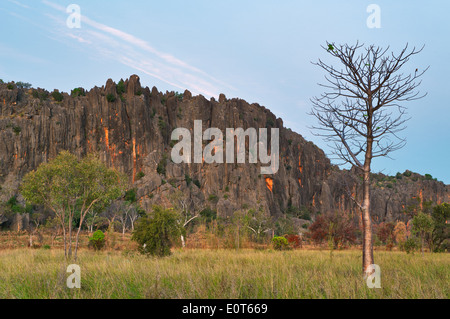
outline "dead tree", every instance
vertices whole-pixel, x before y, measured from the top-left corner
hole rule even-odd
[[[339,62],[339,67],[335,67],[319,59],[317,63],[312,63],[326,71],[326,84],[318,84],[327,90],[318,97],[311,98],[313,106],[310,114],[317,118],[319,125],[311,127],[315,130],[315,135],[324,137],[332,151],[331,155],[342,161],[339,165],[350,164],[360,172],[363,177],[363,199],[358,204],[362,212],[363,226],[363,272],[367,274],[369,265],[374,264],[373,253],[372,230],[370,199],[370,177],[372,160],[377,157],[388,157],[389,153],[404,147],[406,140],[396,135],[405,128],[406,116],[406,108],[398,103],[420,99],[427,94],[421,95],[416,89],[421,83],[419,79],[428,68],[421,70],[415,68],[407,75],[400,72],[411,57],[421,52],[424,48],[408,50],[408,43],[399,54],[388,53],[389,47],[385,49],[372,45],[365,48],[363,44],[349,45],[337,45],[327,42],[327,46],[322,48],[327,51],[330,56]]]

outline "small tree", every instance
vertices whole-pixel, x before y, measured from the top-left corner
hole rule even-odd
[[[443,251],[447,250],[450,246],[450,224],[447,222],[450,218],[450,204],[446,203],[442,203],[442,204],[435,206],[431,215],[434,223],[434,228],[432,234],[432,239],[433,251]]]
[[[309,234],[311,239],[315,242],[319,244],[327,241],[331,249],[340,248],[344,245],[354,243],[356,240],[356,228],[353,222],[348,218],[342,216],[338,214],[328,215],[321,215],[316,218],[315,222],[310,225],[309,230]]]
[[[55,213],[59,220],[63,230],[65,257],[72,258],[74,216],[79,213],[79,226],[76,233],[74,257],[76,261],[80,232],[85,218],[88,212],[94,209],[100,209],[108,206],[112,200],[120,196],[125,187],[125,178],[115,170],[107,168],[99,159],[92,155],[86,157],[80,160],[74,155],[66,151],[62,151],[57,157],[46,163],[42,163],[37,170],[30,172],[24,177],[21,187],[22,196],[29,202],[47,207]]]
[[[403,243],[406,241],[407,233],[406,225],[404,222],[400,221],[399,221],[395,224],[394,231],[394,236],[396,243],[401,245]]]
[[[175,235],[179,234],[179,230],[177,226],[177,213],[172,209],[164,209],[160,206],[153,206],[153,210],[151,214],[144,217],[140,218],[132,235],[132,240],[136,241],[139,245],[138,251],[144,254],[148,254],[161,257],[171,255],[172,239]]]
[[[247,227],[252,233],[256,242],[258,243],[262,242],[265,233],[267,233],[273,227],[271,218],[268,214],[267,215],[261,205],[261,207],[258,210],[252,209],[249,210],[247,216],[248,220]]]
[[[421,212],[415,216],[412,221],[413,225],[413,233],[414,233],[419,236],[419,237],[421,241],[421,246],[422,256],[424,253],[424,248],[425,238],[427,235],[431,235],[432,232],[434,227],[434,223],[432,218],[431,216]]]
[[[200,216],[200,211],[192,212],[190,208],[192,200],[187,196],[184,195],[182,191],[178,190],[170,195],[170,200],[174,208],[179,212],[177,220],[177,224],[180,230],[180,236],[182,247],[185,247],[185,238],[187,230],[187,226],[193,221]]]

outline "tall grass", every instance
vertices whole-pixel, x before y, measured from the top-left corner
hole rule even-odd
[[[161,259],[143,256],[132,253],[81,251],[77,263],[81,268],[81,289],[67,289],[66,284],[66,265],[62,250],[49,250],[18,249],[0,251],[0,298],[238,298],[432,298],[449,298],[450,255],[446,254],[409,255],[402,252],[375,252],[375,261],[381,268],[381,289],[368,289],[361,275],[361,253],[357,251],[335,251],[332,256],[326,251],[297,250],[289,251],[255,250],[175,250],[171,256]]]

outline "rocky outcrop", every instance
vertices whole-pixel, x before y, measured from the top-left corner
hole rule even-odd
[[[81,95],[64,93],[60,103],[41,89],[23,89],[0,84],[0,199],[4,201],[17,192],[22,177],[41,163],[53,158],[62,150],[68,150],[80,157],[91,152],[97,153],[106,164],[125,173],[129,178],[130,184],[137,189],[137,194],[143,207],[147,208],[156,203],[169,203],[169,194],[180,188],[190,199],[196,209],[207,206],[217,210],[219,215],[226,216],[243,207],[262,207],[273,216],[279,216],[290,206],[309,208],[312,212],[338,210],[358,217],[358,207],[351,201],[351,196],[360,197],[360,180],[355,172],[342,170],[332,165],[322,150],[296,133],[284,127],[282,119],[278,118],[265,107],[236,98],[228,99],[222,93],[218,101],[200,96],[193,96],[188,90],[181,94],[173,92],[162,93],[155,88],[142,87],[138,76],[133,75],[119,87],[110,78],[105,86],[93,88]],[[280,128],[280,168],[275,175],[260,175],[260,164],[208,164],[204,163],[176,164],[170,161],[170,153],[172,148],[171,131],[178,127],[184,127],[193,132],[194,120],[202,120],[203,128],[216,127],[225,132],[225,128]],[[425,179],[421,176],[406,177],[393,182],[379,181],[382,175],[378,174],[380,178],[374,179],[373,196],[374,218],[378,220],[394,220],[402,217],[402,209],[414,196],[437,202],[449,202],[449,187],[440,182]]]

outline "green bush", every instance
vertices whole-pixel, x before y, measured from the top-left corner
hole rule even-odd
[[[116,91],[118,95],[120,95],[124,93],[125,93],[125,88],[124,81],[121,79],[118,83],[116,87]]]
[[[101,250],[104,246],[106,241],[105,238],[105,234],[100,230],[98,230],[93,233],[92,237],[89,238],[89,246],[93,248],[93,249],[97,251]]]
[[[193,180],[193,184],[197,186],[199,188],[201,188],[201,184],[199,180],[198,179],[194,179],[196,180]]]
[[[110,94],[112,93],[108,94],[107,93],[106,99],[107,97],[107,101],[112,103],[116,101],[116,96],[115,98],[114,94]]]
[[[410,177],[412,174],[412,172],[408,170],[407,170],[402,174],[406,177]]]
[[[7,88],[9,90],[13,90],[14,89],[14,85],[12,83],[8,83]]]
[[[272,244],[274,249],[277,250],[287,250],[289,246],[288,242],[286,238],[281,236],[277,236],[272,238]]]
[[[417,250],[418,246],[417,240],[414,238],[409,238],[403,243],[402,243],[400,248],[409,254],[409,253],[413,252],[412,253]]]
[[[124,197],[125,201],[127,201],[133,203],[137,201],[136,189],[134,188],[126,191]]]
[[[85,90],[82,88],[73,88],[75,89],[71,90],[71,96],[74,97],[81,96],[85,96]]]
[[[433,180],[433,179],[432,175],[428,174],[425,174],[425,180]]]
[[[266,121],[266,127],[271,126],[269,127],[273,127],[275,124],[273,120],[274,119],[268,118]]]
[[[21,128],[18,126],[13,126],[13,128],[12,128],[14,133],[17,135],[19,135],[21,131]]]
[[[164,153],[161,160],[160,161],[157,166],[157,170],[156,168],[158,174],[165,176],[166,172],[166,168],[168,156],[166,153]]]
[[[146,174],[141,171],[139,171],[136,175],[136,180],[139,180],[145,176],[145,175]]]
[[[163,131],[166,127],[167,126],[166,122],[162,119],[160,118],[158,122],[158,125],[161,131]]]
[[[139,245],[138,249],[141,254],[152,255],[162,257],[167,256],[171,254],[172,241],[171,239],[178,233],[177,222],[177,216],[174,210],[170,209],[164,209],[160,206],[154,206],[153,211],[151,215],[140,218],[132,235],[132,240],[136,241]]]
[[[187,184],[188,187],[192,181],[192,178],[187,174],[185,174],[185,180]]]
[[[217,201],[218,199],[217,195],[213,194],[210,194],[208,198],[209,201]]]
[[[217,219],[217,212],[213,210],[210,208],[205,208],[200,212],[200,216],[207,222],[211,222],[213,220]]]
[[[43,245],[42,248],[42,249],[47,250],[51,249],[50,245],[46,244],[47,245]]]
[[[184,100],[183,99],[183,93],[175,92],[175,97],[180,101]]]
[[[51,94],[55,101],[60,102],[62,101],[64,97],[62,93],[61,93],[57,90],[56,89],[51,93],[53,94]]]

